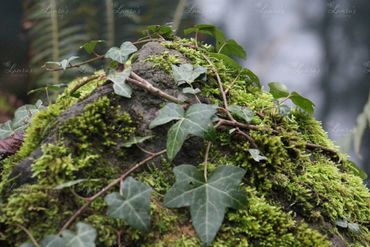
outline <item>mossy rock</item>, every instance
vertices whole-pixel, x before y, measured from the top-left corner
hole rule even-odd
[[[254,130],[248,132],[268,160],[260,162],[254,161],[248,151],[250,145],[248,141],[229,134],[229,130],[221,130],[215,138],[210,157],[210,170],[222,164],[232,164],[243,168],[247,171],[243,186],[249,202],[244,209],[228,211],[213,246],[370,246],[370,193],[344,154],[340,154],[337,148],[328,137],[318,121],[300,110],[293,110],[289,116],[281,116],[275,111],[272,96],[255,85],[253,79],[244,74],[238,76],[236,71],[214,57],[214,63],[228,92],[230,103],[247,106],[264,115],[253,121],[262,128],[276,129],[280,134]],[[0,234],[1,246],[18,246],[30,239],[20,226],[27,229],[38,240],[49,234],[56,234],[66,221],[84,202],[83,197],[91,196],[121,174],[132,164],[142,159],[146,154],[138,147],[125,148],[122,144],[134,135],[154,137],[140,146],[155,153],[165,147],[168,127],[149,130],[148,125],[166,101],[139,88],[135,88],[132,99],[123,98],[114,94],[111,83],[104,80],[102,75],[77,90],[78,96],[70,94],[83,78],[72,82],[56,102],[34,117],[31,126],[26,130],[24,144],[16,154],[1,162],[2,177],[0,186],[1,198]],[[165,156],[156,159],[132,176],[151,186],[157,192],[153,194],[151,205],[152,224],[150,233],[142,233],[130,227],[123,221],[112,219],[106,216],[106,206],[102,197],[97,200],[76,220],[89,223],[98,230],[97,246],[132,246],[201,246],[192,225],[187,209],[170,210],[163,207],[163,195],[174,182],[173,167],[182,164],[202,164],[205,145],[201,138],[189,138],[174,161],[168,161]],[[132,70],[166,93],[179,98],[185,98],[168,72],[172,63],[190,63],[207,67],[207,62],[202,55],[210,47],[204,46],[199,51],[191,48],[192,41],[184,39],[159,43],[151,42],[144,45],[132,60]],[[209,72],[207,81],[197,83],[203,92],[198,96],[202,102],[221,104],[221,99],[213,73]],[[88,179],[88,181],[69,188],[58,190],[55,186],[77,179]],[[359,225],[359,229],[355,231],[337,226],[337,220]],[[334,150],[334,154],[318,149],[306,149],[307,142]]]

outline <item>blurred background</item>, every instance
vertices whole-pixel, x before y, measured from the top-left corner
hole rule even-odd
[[[86,66],[77,70],[60,73],[51,73],[43,71],[41,67],[46,61],[60,61],[65,58],[75,55],[83,57],[80,46],[87,41],[94,39],[106,40],[106,46],[120,45],[124,41],[137,39],[142,31],[147,25],[160,24],[171,24],[181,35],[183,29],[198,23],[212,24],[221,28],[229,37],[238,41],[247,51],[248,59],[242,63],[257,74],[266,87],[268,82],[280,82],[286,84],[290,90],[298,91],[315,102],[316,106],[315,117],[321,121],[332,139],[351,155],[352,159],[370,175],[370,103],[365,107],[369,99],[370,87],[370,0],[314,0],[308,1],[284,0],[139,0],[5,0],[0,4],[0,123],[12,117],[13,110],[24,103],[31,103],[43,95],[27,94],[30,90],[48,85],[66,83],[75,76],[90,73],[99,68]],[[353,139],[356,144],[353,149]]]

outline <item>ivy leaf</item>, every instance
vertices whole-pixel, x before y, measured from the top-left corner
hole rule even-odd
[[[230,105],[228,108],[229,111],[234,114],[238,117],[242,119],[248,123],[250,123],[255,115],[254,113],[251,109],[247,107],[243,107],[238,105]]]
[[[107,53],[105,55],[106,58],[109,58],[121,64],[122,64],[126,63],[129,58],[129,56],[133,53],[137,51],[137,47],[130,42],[128,41],[127,41],[123,43],[122,44],[120,48],[114,47],[109,49]]]
[[[348,223],[347,220],[343,219],[344,220],[340,219],[338,220],[336,220],[335,223],[336,225],[342,228],[347,228],[348,227]]]
[[[207,182],[204,178],[203,173],[193,166],[189,165],[181,165],[174,168],[174,172],[176,177],[176,182],[166,194],[164,198],[164,203],[166,207],[171,208],[190,207],[191,216],[194,227],[199,237],[205,245],[210,245],[214,239],[223,221],[225,211],[228,207],[237,209],[242,208],[246,205],[246,193],[239,189],[241,181],[246,172],[241,168],[233,166],[218,166],[210,175]]]
[[[65,242],[63,238],[57,235],[49,235],[43,239],[41,243],[41,247],[66,247]]]
[[[180,85],[185,83],[190,84],[194,82],[200,75],[206,73],[207,69],[201,66],[194,67],[190,64],[181,64],[180,66],[172,65],[172,73],[177,84]]]
[[[24,105],[20,107],[15,111],[14,118],[12,124],[13,129],[17,129],[26,127],[31,121],[33,116],[44,108],[44,107],[41,100],[38,100],[35,105]]]
[[[217,53],[209,53],[208,55],[213,58],[215,58],[219,60],[222,60],[225,65],[226,66],[238,71],[242,69],[242,66],[234,60],[228,56],[223,54]]]
[[[108,205],[108,209],[107,214],[111,217],[119,219],[123,219],[131,226],[137,229],[145,231],[149,230],[150,224],[150,197],[152,190],[149,186],[137,181],[133,177],[129,177],[121,184],[121,188],[122,196],[120,193],[116,192],[110,194],[105,197],[105,200]]]
[[[151,25],[147,27],[146,30],[143,31],[143,34],[146,34],[146,32],[149,32],[151,37],[159,37],[161,36],[165,38],[171,39],[173,36],[173,31],[171,27],[166,25]]]
[[[201,92],[202,91],[198,88],[195,88],[195,89],[191,87],[185,87],[187,88],[183,88],[182,92],[185,94],[191,94],[195,95]]]
[[[249,149],[248,151],[251,155],[254,160],[258,162],[262,161],[263,160],[267,160],[267,157],[264,156],[259,153],[261,152],[257,149]]]
[[[289,96],[289,91],[287,87],[284,84],[275,82],[272,82],[268,84],[270,90],[269,91],[275,99],[277,99],[287,97]]]
[[[235,56],[240,58],[242,59],[246,59],[247,55],[245,51],[235,40],[231,39],[218,45],[218,53],[221,53],[231,57]]]
[[[151,129],[156,127],[167,123],[174,120],[178,120],[182,118],[183,118],[185,112],[182,106],[178,104],[172,103],[168,103],[161,109],[160,110],[158,116],[150,123],[149,128]]]
[[[72,61],[77,59],[80,57],[76,56],[72,56],[69,58],[65,59],[61,61],[60,62],[60,66],[64,69],[62,70],[66,70]]]
[[[348,229],[352,232],[356,233],[360,233],[360,228],[359,224],[355,223],[348,223]]]
[[[62,236],[65,242],[65,247],[96,247],[95,242],[97,234],[95,229],[89,225],[85,223],[81,222],[77,223],[77,233],[75,233],[69,230],[65,230],[62,232]]]
[[[83,48],[88,54],[92,54],[98,44],[101,43],[106,42],[103,40],[93,40],[89,41],[82,45],[80,48],[81,49]]]
[[[203,137],[203,134],[210,128],[212,121],[212,117],[215,115],[217,107],[215,106],[204,104],[194,104],[189,107],[183,118],[182,118],[174,125],[170,128],[168,132],[167,143],[167,151],[168,157],[171,161],[174,158],[181,148],[184,142],[189,135],[195,135],[193,136]]]
[[[131,73],[131,69],[130,68],[126,68],[124,71],[120,72],[116,71],[108,75],[107,79],[113,82],[113,88],[116,94],[127,98],[131,98],[132,92],[132,88],[126,83],[127,77],[128,79]]]
[[[247,81],[248,81],[254,84],[260,88],[261,88],[261,85],[259,77],[250,70],[246,68],[244,68],[244,72],[245,72],[247,77]]]
[[[9,137],[13,134],[14,134],[14,130],[12,126],[12,121],[8,120],[10,121],[8,121],[4,123],[0,123],[0,140],[1,140],[5,139]]]
[[[219,43],[225,40],[225,35],[220,29],[215,26],[207,24],[199,24],[184,30],[184,34],[197,33],[201,33],[206,34],[212,36],[216,39],[216,43]]]
[[[35,245],[34,244],[30,242],[26,242],[26,243],[21,244],[20,247],[35,247]]]
[[[310,114],[313,114],[314,112],[314,106],[315,106],[313,102],[297,93],[298,92],[292,92],[289,97],[294,104],[299,107],[305,111]]]
[[[149,139],[153,137],[154,136],[150,136],[140,137],[135,136],[133,137],[129,140],[121,145],[124,147],[127,148],[133,147],[131,146],[142,143]]]

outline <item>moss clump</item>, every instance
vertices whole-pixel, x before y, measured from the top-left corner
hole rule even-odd
[[[322,235],[317,231],[310,228],[305,223],[296,221],[291,213],[285,212],[277,206],[272,205],[262,196],[258,196],[258,194],[253,188],[247,188],[246,190],[249,199],[247,208],[245,210],[231,211],[226,215],[226,220],[214,245],[215,246],[300,246],[304,247],[315,246],[331,246],[331,243]]]
[[[152,62],[153,64],[153,68],[161,69],[168,73],[171,73],[172,69],[172,65],[177,65],[181,63],[180,59],[175,55],[171,55],[168,51],[164,51],[160,56],[150,56],[144,61],[148,62]]]

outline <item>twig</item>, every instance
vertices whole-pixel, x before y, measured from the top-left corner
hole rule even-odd
[[[236,129],[237,134],[239,134],[246,138],[249,142],[253,148],[258,149],[258,147],[256,143],[255,142],[252,137],[245,132],[240,130],[240,129],[238,126]]]
[[[279,132],[275,130],[271,129],[264,128],[260,128],[260,127],[256,125],[244,124],[237,121],[232,121],[224,119],[220,119],[219,122],[219,126],[221,125],[237,127],[239,128],[253,130],[260,131],[264,131],[268,132],[270,131],[274,134],[279,134]]]
[[[99,55],[99,56],[92,58],[81,63],[76,64],[68,66],[66,69],[77,68],[90,63],[100,60],[104,59],[106,57],[103,55]],[[65,70],[62,68],[47,68],[46,65],[43,65],[42,68],[44,68],[48,71],[58,71]]]
[[[216,75],[216,77],[219,89],[222,96],[224,107],[228,116],[231,119],[229,120],[234,120],[234,119],[231,114],[228,110],[228,103],[226,95],[224,90],[223,87],[221,79],[215,66],[212,62],[206,55],[202,54],[202,55],[211,66],[213,70]]]
[[[16,226],[22,229],[29,237],[32,242],[36,247],[40,247],[39,243],[37,242],[30,231],[21,225],[20,224],[16,224]]]
[[[132,83],[139,87],[143,88],[154,95],[156,95],[175,103],[180,104],[184,103],[183,102],[175,97],[168,94],[158,88],[154,87],[151,83],[136,74],[137,73],[132,72],[131,73],[131,78],[128,78],[127,81]]]
[[[310,143],[306,143],[306,149],[311,150],[320,149],[326,152],[331,154],[332,155],[338,156],[337,152],[335,150],[325,147],[324,146]]]
[[[133,172],[139,168],[143,165],[166,152],[166,150],[162,150],[162,151],[155,153],[154,154],[149,156],[143,160],[139,162],[134,165],[119,177],[114,180],[96,194],[88,198],[88,201],[75,212],[64,225],[60,231],[60,234],[69,227],[78,216],[95,200],[106,193],[113,187],[119,183]]]

